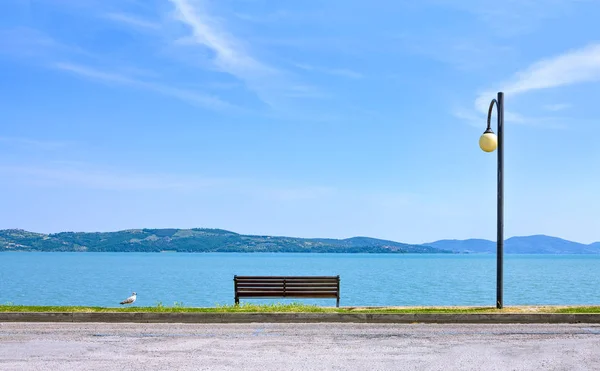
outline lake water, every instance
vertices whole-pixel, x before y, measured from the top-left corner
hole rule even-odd
[[[0,302],[27,305],[62,305],[115,306],[134,291],[138,293],[137,306],[173,305],[175,301],[187,306],[213,306],[233,303],[233,275],[341,275],[341,306],[470,305],[494,306],[496,298],[496,255],[397,254],[304,254],[282,253],[202,253],[194,254],[164,253],[0,253]],[[504,276],[504,305],[583,304],[600,304],[600,255],[505,255]],[[335,306],[335,299],[242,299],[242,302],[264,303],[300,301],[304,303]]]

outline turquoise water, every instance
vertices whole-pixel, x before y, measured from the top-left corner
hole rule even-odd
[[[10,302],[23,305],[62,305],[119,306],[118,302],[135,290],[138,294],[137,306],[154,306],[160,302],[168,307],[177,301],[187,306],[210,306],[233,303],[233,275],[341,275],[341,306],[364,305],[368,306],[391,305],[495,305],[496,275],[496,255],[453,255],[421,254],[392,255],[382,254],[324,254],[258,253],[254,254],[218,253],[195,254],[165,253],[0,253],[0,303]],[[581,304],[600,304],[600,255],[505,255],[504,305]],[[335,299],[299,300],[305,303],[335,306]],[[272,299],[253,299],[245,301],[255,303],[288,302],[295,300]]]

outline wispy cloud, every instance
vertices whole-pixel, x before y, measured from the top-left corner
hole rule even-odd
[[[228,74],[243,82],[248,89],[255,93],[260,100],[275,109],[288,103],[284,98],[289,97],[299,97],[292,87],[302,84],[297,81],[289,74],[262,61],[255,57],[249,47],[238,38],[228,31],[223,22],[210,14],[207,10],[206,2],[197,0],[169,0],[175,7],[175,16],[177,20],[191,30],[191,34],[179,40],[178,45],[183,46],[192,46],[202,48],[212,53],[210,64],[217,70]],[[321,91],[311,95],[300,95],[304,98],[317,98],[322,96]]]
[[[403,52],[408,52],[423,56],[452,66],[459,70],[466,71],[478,71],[490,69],[501,63],[505,63],[517,54],[515,49],[511,46],[491,40],[486,40],[484,36],[471,34],[464,36],[454,35],[445,29],[436,29],[420,33],[411,33],[405,32],[391,35],[392,45],[400,47]],[[501,60],[497,59],[498,54],[503,56]]]
[[[29,184],[45,186],[72,186],[96,189],[121,191],[162,190],[172,190],[176,191],[187,190],[194,190],[221,186],[228,182],[222,179],[177,176],[166,174],[137,174],[129,172],[124,172],[90,169],[38,167],[32,166],[0,166],[0,173],[10,174],[14,176],[20,176],[25,178]]]
[[[364,77],[363,75],[355,71],[349,69],[341,68],[334,68],[320,67],[306,64],[302,64],[296,63],[295,66],[303,70],[312,71],[338,76],[355,79],[359,79]]]
[[[117,22],[123,23],[127,25],[136,27],[142,29],[153,30],[157,30],[161,27],[159,23],[149,21],[135,16],[130,14],[120,13],[108,13],[104,14],[104,18]]]
[[[564,110],[568,109],[572,107],[572,104],[564,103],[559,103],[557,104],[552,104],[544,105],[543,107],[545,110],[555,112]]]
[[[192,30],[191,41],[197,44],[210,48],[214,53],[214,61],[216,66],[223,71],[231,74],[241,79],[251,83],[259,78],[263,78],[276,72],[275,70],[265,65],[254,58],[248,53],[237,39],[225,31],[216,19],[210,16],[204,8],[203,3],[199,1],[179,0],[170,0],[175,6],[177,19],[188,26]]]
[[[536,62],[526,69],[517,73],[508,83],[504,83],[499,90],[503,91],[507,94],[513,96],[537,90],[553,88],[580,83],[600,81],[600,44],[591,44],[585,47],[567,52],[563,54]],[[485,112],[489,103],[490,94],[495,94],[489,90],[484,93],[480,94],[476,101],[476,106],[480,111]]]
[[[66,147],[69,143],[64,141],[60,141],[42,140],[30,138],[16,137],[10,137],[2,136],[0,139],[0,143],[7,145],[15,146],[30,149],[47,151],[51,151],[60,149]]]
[[[543,60],[535,63],[524,71],[517,73],[513,81],[505,85],[504,91],[511,94],[523,93],[534,90],[551,88],[585,82],[600,81],[600,44],[592,44],[580,49],[573,50],[561,55]]]
[[[327,20],[329,16],[320,11],[307,12],[299,9],[295,9],[292,11],[284,9],[278,9],[270,12],[251,13],[245,12],[237,12],[233,13],[234,16],[243,21],[261,24],[273,24],[277,23],[294,24],[305,24],[309,22]]]
[[[282,94],[287,97],[306,98],[315,98],[320,99],[331,98],[331,95],[324,92],[317,88],[313,86],[307,85],[290,85],[286,91]]]
[[[476,112],[469,110],[460,109],[456,109],[452,112],[455,117],[460,119],[465,122],[480,129],[485,122],[485,118]],[[531,118],[527,118],[520,114],[509,112],[505,112],[505,120],[512,122],[510,123],[524,124],[526,123],[533,124],[533,120]],[[541,119],[535,119],[536,122]]]
[[[320,199],[335,196],[337,188],[326,186],[278,184],[277,180],[272,179],[267,182],[258,179],[238,178],[232,177],[224,178],[205,176],[156,172],[157,173],[141,173],[128,170],[102,167],[95,164],[76,161],[54,161],[40,165],[27,164],[17,165],[0,165],[0,175],[7,175],[12,179],[26,184],[41,187],[72,187],[84,189],[118,191],[166,191],[183,192],[190,191],[215,192],[241,195],[245,197],[254,197],[285,202],[295,202]]]
[[[18,58],[27,58],[37,60],[52,59],[59,55],[69,54],[86,55],[90,55],[79,48],[67,45],[34,28],[24,27],[19,27],[8,29],[0,29],[0,54],[3,54]]]
[[[266,197],[274,198],[281,201],[302,201],[318,199],[335,195],[336,189],[332,187],[314,187],[308,186],[306,187],[282,188],[267,188],[264,193]]]
[[[502,91],[512,99],[516,96],[541,90],[556,88],[570,85],[600,81],[600,44],[596,43],[549,58],[544,59],[534,63],[527,68],[518,72],[507,82],[501,84],[495,89],[489,89],[479,94],[475,100],[475,109],[480,114],[486,114],[491,100],[495,96],[497,91]],[[515,112],[509,111],[504,113],[506,119],[516,123],[528,124],[543,121],[555,121],[559,118],[539,118],[525,117]],[[546,106],[545,109],[551,111],[558,111],[570,107],[568,104]]]
[[[545,21],[553,18],[567,16],[575,7],[587,2],[591,3],[593,1],[581,0],[506,0],[499,2],[495,0],[427,0],[436,5],[446,6],[473,14],[485,25],[503,37],[514,37],[526,33],[531,32],[542,25]]]
[[[546,129],[563,129],[567,128],[566,122],[573,122],[573,120],[569,120],[562,117],[532,117],[509,111],[505,111],[505,121],[509,123],[536,127],[535,126],[543,127]],[[472,110],[468,110],[457,108],[452,111],[452,115],[465,123],[478,129],[482,129],[485,128],[486,118],[483,114]]]
[[[291,12],[284,10],[278,10],[273,12],[265,14],[257,15],[246,13],[233,13],[236,17],[242,20],[255,23],[267,23],[276,22],[284,20],[288,20],[294,16]]]
[[[90,67],[68,63],[58,63],[53,66],[58,69],[101,82],[130,86],[136,88],[153,91],[162,94],[180,99],[193,104],[213,109],[224,110],[236,110],[236,107],[216,97],[187,90],[152,82],[148,82],[136,79],[120,74],[98,70]]]

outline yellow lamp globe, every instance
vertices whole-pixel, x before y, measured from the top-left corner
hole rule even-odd
[[[487,130],[480,138],[479,143],[481,149],[486,152],[492,152],[497,148],[498,142],[497,136],[491,130]]]

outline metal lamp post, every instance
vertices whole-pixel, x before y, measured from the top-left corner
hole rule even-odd
[[[487,120],[487,128],[479,140],[479,144],[482,150],[486,152],[493,152],[497,147],[498,151],[497,190],[497,289],[496,296],[497,294],[496,307],[500,310],[503,306],[503,228],[504,226],[503,217],[504,212],[503,161],[504,150],[503,146],[504,106],[504,92],[498,92],[497,99],[493,99],[490,103]],[[490,124],[494,103],[497,107],[497,137],[492,130]]]

